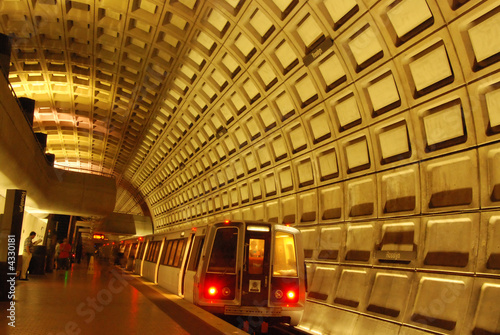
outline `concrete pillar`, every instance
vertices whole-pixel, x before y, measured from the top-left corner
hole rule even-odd
[[[24,209],[27,191],[8,189],[5,200],[5,207],[0,226],[0,301],[10,300],[9,295],[10,281],[15,280],[18,263],[18,258],[19,248],[22,241],[20,241],[24,214]]]

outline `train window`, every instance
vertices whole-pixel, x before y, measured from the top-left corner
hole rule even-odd
[[[154,242],[156,243],[156,248],[155,248],[152,260],[152,262],[156,263],[158,259],[159,254],[161,247],[161,241]]]
[[[263,267],[265,240],[263,239],[249,239],[249,245],[248,274],[263,274]]]
[[[179,240],[175,254],[175,257],[173,262],[173,266],[175,267],[179,267],[182,254],[183,254],[183,250],[185,242],[185,239]]]
[[[139,259],[142,259],[143,257],[146,244],[146,242],[142,242],[141,244],[140,242],[139,253],[137,258]]]
[[[196,271],[198,267],[202,250],[203,248],[204,241],[204,237],[195,237],[195,238],[192,250],[192,254],[188,268],[189,271]]]
[[[146,261],[155,262],[157,261],[159,252],[161,247],[161,241],[157,241],[153,242],[150,242],[150,246],[148,247],[148,251],[146,257]]]
[[[157,249],[158,243],[159,242],[152,242],[152,246],[151,251],[149,257],[149,261],[153,261],[154,257],[155,254]]]
[[[175,251],[176,251],[178,243],[178,240],[174,240],[172,244],[172,248],[171,253],[168,258],[168,264],[166,265],[172,266],[173,264]]]
[[[163,256],[163,260],[162,264],[165,265],[169,264],[168,263],[169,255],[170,255],[173,243],[173,241],[171,240],[167,242],[167,244],[166,251]]]
[[[154,251],[156,247],[156,242],[152,242],[151,241],[150,246],[147,256],[147,260],[150,261],[152,261],[152,257],[154,253]]]
[[[155,245],[156,245],[155,242],[150,242],[148,248],[146,255],[146,259],[147,261],[151,261],[151,258],[154,251]]]
[[[235,227],[221,227],[223,228],[218,228],[216,234],[213,245],[208,268],[208,272],[236,273],[237,242],[238,240],[238,229]]]
[[[184,249],[185,241],[187,239],[179,239],[175,240],[171,240],[167,241],[166,250],[163,254],[162,263],[164,265],[178,267],[180,267],[180,261],[182,257]]]
[[[273,268],[273,276],[297,277],[296,245],[295,244],[294,237],[292,234],[283,232],[276,232],[275,239],[275,246]]]
[[[153,246],[153,242],[149,242],[148,245],[146,254],[145,259],[145,260],[149,261],[150,260],[150,256],[152,252]]]

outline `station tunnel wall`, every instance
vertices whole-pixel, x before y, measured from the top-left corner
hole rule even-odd
[[[198,108],[187,109],[177,127],[190,129],[166,155],[172,159],[158,168],[143,169],[133,180],[145,194],[158,232],[171,224],[195,220],[226,219],[252,219],[291,224],[304,231],[309,285],[308,303],[301,326],[323,333],[384,334],[422,334],[434,331],[449,334],[492,334],[500,332],[500,309],[495,301],[500,297],[500,202],[499,83],[498,45],[488,44],[497,29],[499,1],[319,1],[299,2],[288,15],[266,0],[252,3],[239,18],[238,30],[227,39],[198,84],[199,93],[188,96],[187,101],[208,110],[199,124],[187,113],[200,113]],[[212,104],[203,88],[227,86]],[[268,26],[259,30],[252,24],[252,14],[267,16]],[[242,72],[231,79],[231,59],[242,65]],[[268,39],[263,32],[266,28],[279,30]],[[307,57],[315,58],[305,66]]]

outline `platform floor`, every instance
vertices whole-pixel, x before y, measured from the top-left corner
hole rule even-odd
[[[9,302],[0,302],[0,334],[38,335],[117,334],[166,334],[170,335],[183,334],[245,334],[244,332],[197,307],[136,276],[125,273],[113,266],[95,264],[90,274],[86,264],[73,264],[72,269],[67,271],[56,271],[42,275],[31,275],[28,281],[18,281],[16,285],[15,298],[15,327],[9,326],[8,312]]]

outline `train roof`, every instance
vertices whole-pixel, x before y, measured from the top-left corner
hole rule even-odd
[[[296,233],[300,231],[297,228],[278,223],[272,222],[253,220],[215,220],[210,222],[195,224],[188,224],[177,225],[174,227],[169,227],[170,229],[163,231],[155,233],[142,236],[135,236],[123,239],[122,241],[133,241],[137,240],[141,237],[147,239],[151,237],[155,237],[177,232],[182,231],[187,231],[193,228],[213,226],[219,224],[221,224],[227,221],[231,222],[241,222],[247,224],[256,225],[260,225],[265,224],[270,225],[274,227],[278,227],[281,229],[287,230],[291,233]]]

